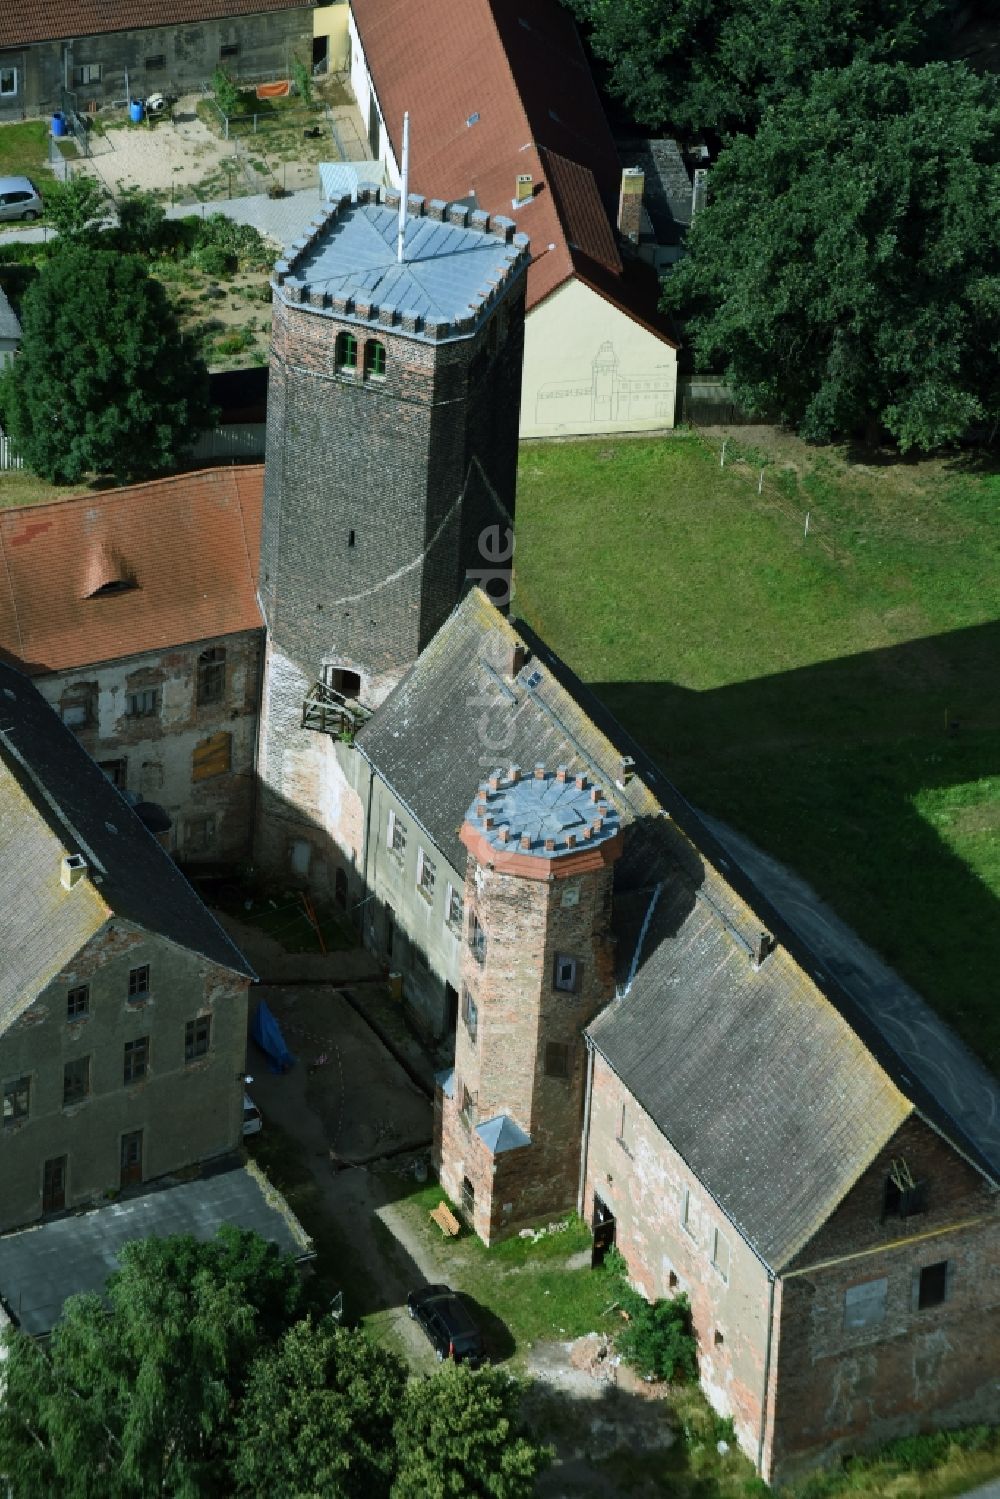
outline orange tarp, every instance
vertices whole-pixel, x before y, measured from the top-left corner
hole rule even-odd
[[[290,92],[290,81],[286,79],[257,85],[256,90],[256,98],[261,99],[287,97]]]

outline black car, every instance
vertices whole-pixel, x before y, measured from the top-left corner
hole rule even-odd
[[[482,1335],[461,1297],[445,1284],[427,1285],[409,1294],[407,1300],[409,1315],[419,1323],[426,1333],[440,1361],[450,1357],[456,1362],[466,1362],[475,1369],[485,1358]]]

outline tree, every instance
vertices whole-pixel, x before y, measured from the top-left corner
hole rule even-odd
[[[522,1387],[502,1370],[489,1367],[473,1372],[464,1365],[448,1365],[435,1377],[409,1386],[395,1430],[399,1467],[392,1493],[394,1499],[521,1499],[533,1494],[535,1478],[551,1460],[551,1451],[534,1443],[517,1428]]]
[[[608,64],[608,86],[640,121],[650,126],[713,131],[723,134],[752,128],[766,108],[805,86],[819,69],[844,66],[857,59],[890,61],[922,58],[934,43],[937,22],[950,6],[950,0],[564,0],[584,24],[593,52]]]
[[[107,1305],[96,1295],[71,1297],[45,1351],[22,1333],[8,1334],[5,1399],[0,1405],[0,1468],[18,1497],[57,1493],[65,1499],[141,1499],[158,1492],[187,1499],[228,1489],[233,1407],[254,1359],[295,1313],[302,1293],[295,1263],[249,1232],[225,1227],[214,1241],[205,1244],[186,1236],[135,1242],[122,1248],[119,1271],[107,1282]]]
[[[264,1493],[304,1499],[317,1494],[332,1499],[388,1499],[395,1467],[392,1427],[406,1384],[406,1367],[397,1356],[371,1343],[363,1334],[338,1327],[329,1318],[315,1324],[307,1318],[290,1329],[279,1346],[256,1361],[239,1418],[234,1471],[239,1492],[252,1496]]]
[[[162,285],[149,276],[141,260],[107,250],[72,245],[60,247],[25,293],[22,305],[22,340],[20,356],[9,364],[0,382],[0,421],[21,450],[29,467],[49,481],[74,483],[90,472],[111,474],[119,483],[168,471],[211,418],[207,369],[191,337],[181,332]]]
[[[45,203],[49,221],[62,240],[77,242],[87,239],[96,230],[98,223],[108,214],[107,195],[102,185],[95,178],[78,172],[63,182],[54,182],[46,190]]]
[[[684,316],[700,368],[722,367],[746,405],[775,413],[813,441],[886,428],[902,449],[932,449],[960,438],[998,411],[1000,335],[1000,82],[990,75],[979,79],[959,64],[934,64],[918,69],[861,64],[820,75],[806,95],[768,113],[754,138],[740,138],[722,152],[710,178],[710,198],[688,235],[688,256],[665,281],[664,306]]]

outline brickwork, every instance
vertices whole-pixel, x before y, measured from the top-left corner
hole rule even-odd
[[[0,1232],[41,1216],[44,1161],[66,1156],[65,1206],[79,1206],[117,1192],[121,1184],[121,1136],[141,1130],[141,1180],[151,1180],[237,1148],[242,1136],[242,1074],[245,1062],[248,981],[121,920],[106,926],[48,986],[0,1040],[0,1078],[29,1080],[27,1117],[5,1126],[0,1161]],[[64,1104],[64,1068],[68,1062],[89,1057],[87,1095],[72,1104]],[[144,1076],[125,1082],[125,1042],[148,1039],[148,1059]],[[186,1025],[201,1016],[211,1021],[204,1054],[185,1059]],[[129,970],[149,964],[149,993],[129,999]],[[85,984],[89,988],[85,1013],[70,1018],[67,993]]]
[[[262,633],[258,629],[36,678],[38,690],[75,730],[88,752],[111,774],[119,788],[163,807],[174,821],[167,844],[184,863],[243,859],[250,853],[255,791],[254,767],[261,673]],[[205,651],[219,652],[215,676],[199,690],[199,661]]]
[[[442,1102],[441,1176],[448,1189],[460,1197],[463,1177],[475,1188],[475,1229],[487,1243],[521,1223],[573,1207],[578,1192],[585,1078],[584,1027],[612,996],[614,987],[611,912],[613,860],[621,844],[617,834],[606,847],[607,862],[601,863],[598,850],[586,851],[598,866],[577,873],[579,852],[563,850],[565,860],[539,849],[537,872],[507,873],[504,860],[520,868],[529,857],[526,853],[494,854],[492,862],[482,863],[470,851],[465,888],[466,942],[461,965],[462,1011],[456,1038],[454,1096]],[[492,1156],[473,1126],[505,1114],[530,1137],[531,1144]],[[462,831],[463,842],[481,847],[480,836],[468,821]],[[573,964],[572,982],[556,979],[567,961]]]
[[[599,1053],[594,1060],[584,1213],[589,1222],[593,1219],[595,1194],[615,1217],[615,1243],[626,1258],[632,1280],[649,1300],[685,1293],[689,1296],[698,1348],[700,1380],[715,1409],[733,1419],[740,1445],[755,1463],[761,1434],[770,1288],[767,1271]]]

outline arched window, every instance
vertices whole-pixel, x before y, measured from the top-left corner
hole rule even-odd
[[[384,378],[386,371],[386,350],[384,344],[376,340],[368,340],[365,345],[364,368],[365,377]]]
[[[343,331],[337,335],[335,359],[337,368],[345,370],[356,369],[358,360],[358,348],[356,336],[349,332]]]

